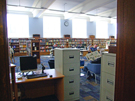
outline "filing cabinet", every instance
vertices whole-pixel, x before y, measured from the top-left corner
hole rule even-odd
[[[65,76],[64,79],[64,101],[71,101],[78,100],[80,97],[80,91],[79,93],[80,89],[80,51],[79,49],[67,48],[56,48],[54,52],[55,52],[55,69],[61,73]]]
[[[110,53],[102,53],[101,62],[101,78],[100,93],[100,101],[114,101],[115,84],[115,77],[116,61],[116,54]]]

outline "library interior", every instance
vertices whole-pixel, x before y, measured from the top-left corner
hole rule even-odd
[[[117,38],[117,0],[103,0],[100,3],[99,0],[33,0],[7,0],[6,4],[7,12],[7,30],[9,58],[10,75],[11,93],[11,97],[13,101],[114,101],[115,85],[116,58]]]

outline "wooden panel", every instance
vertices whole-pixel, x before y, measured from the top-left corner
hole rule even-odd
[[[28,83],[24,83],[17,86],[19,87],[22,94],[22,99],[25,98],[33,98],[45,96],[50,95],[54,95],[54,80],[44,80],[46,81],[41,81]]]
[[[116,81],[115,86],[116,84],[115,93],[115,101],[134,101],[135,97],[134,94],[135,96],[135,67],[134,69],[135,61],[135,46],[134,42],[135,38],[135,13],[134,15],[135,9],[134,10],[135,4],[135,0],[118,0],[118,11],[117,15],[118,29],[117,44],[117,48],[116,63],[117,61],[116,70]]]
[[[109,46],[109,53],[116,53],[117,51],[117,47],[115,46]]]
[[[14,56],[20,56],[20,53],[15,53]]]
[[[6,4],[6,0],[0,0],[0,66],[1,64],[0,69],[0,101],[11,101],[11,88],[9,74],[9,65],[8,46],[7,30],[7,20],[6,20],[7,18],[6,13],[7,15]]]
[[[33,38],[37,39],[36,40],[40,38],[40,34],[33,34]]]
[[[30,79],[24,78],[22,80],[18,80],[17,78],[16,84],[17,83],[19,90],[20,88],[21,94],[21,98],[34,98],[44,96],[50,95],[54,95],[55,94],[59,100],[60,101],[64,101],[64,75],[63,75],[55,70],[56,69],[51,69],[43,71],[48,74],[50,74],[46,77],[43,77]],[[41,72],[41,70],[36,71],[39,72]],[[52,75],[52,77],[49,76]]]
[[[87,56],[85,55],[88,54],[88,51],[83,51],[83,56]]]
[[[109,39],[115,39],[115,36],[109,36]]]
[[[95,39],[95,35],[89,35],[90,40],[91,39]]]
[[[14,82],[16,82],[15,73],[15,69],[16,65],[12,64],[10,64],[11,71],[12,79],[11,77],[12,81],[12,89],[11,89],[14,93],[13,99],[16,99],[14,100],[18,101],[18,97],[17,84]]]
[[[26,56],[28,54],[26,53],[18,53],[17,55],[17,53],[13,56]]]
[[[59,101],[64,101],[64,78],[60,79],[55,80],[56,84],[55,82],[55,94],[57,97]]]
[[[50,55],[50,52],[40,52],[40,55]]]
[[[69,39],[70,37],[70,35],[66,34],[68,35],[64,35],[65,40],[66,39]]]

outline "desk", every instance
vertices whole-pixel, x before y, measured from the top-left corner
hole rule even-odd
[[[14,92],[14,96],[12,98],[16,100],[17,101],[18,101],[17,87],[16,83],[14,82],[16,82],[15,73],[15,69],[16,65],[12,64],[10,64],[11,72],[11,86],[12,84],[11,89],[13,90],[10,90]]]
[[[108,51],[110,49],[103,49],[104,51]],[[97,50],[99,53],[101,49],[97,49]]]
[[[85,56],[86,56],[87,53],[88,55],[88,50],[80,50],[80,51],[84,57]]]
[[[56,95],[56,97],[57,97],[59,101],[64,101],[64,75],[63,75],[55,70],[56,69],[47,69],[49,70],[44,70],[45,73],[50,74],[46,77],[42,77],[38,78],[28,79],[25,77],[24,77],[20,80],[16,79],[17,88],[20,89],[21,93],[21,97],[22,99],[25,98],[33,98],[45,96],[52,95]],[[51,75],[54,77],[49,77],[49,75]]]

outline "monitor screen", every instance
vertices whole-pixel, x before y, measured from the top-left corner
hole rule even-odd
[[[20,57],[20,70],[23,71],[27,71],[37,69],[37,57],[29,56],[24,56]]]

